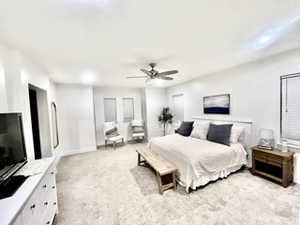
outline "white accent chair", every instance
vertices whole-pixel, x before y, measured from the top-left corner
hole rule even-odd
[[[132,139],[135,140],[142,140],[140,139],[144,140],[145,137],[144,122],[143,120],[132,120],[131,124],[132,134]]]
[[[105,122],[104,125],[103,129],[104,133],[105,143],[105,147],[109,144],[113,144],[113,148],[115,149],[116,148],[116,144],[122,142],[123,145],[124,143],[124,137],[118,133],[118,128],[116,123],[114,122]]]

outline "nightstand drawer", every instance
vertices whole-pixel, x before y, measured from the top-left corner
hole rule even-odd
[[[257,151],[255,151],[254,158],[256,160],[258,160],[266,163],[270,162],[274,164],[279,165],[279,166],[282,165],[283,158],[279,156],[275,155],[274,156],[270,150],[270,153],[261,152]]]

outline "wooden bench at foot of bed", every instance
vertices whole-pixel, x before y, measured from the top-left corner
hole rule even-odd
[[[176,188],[176,182],[175,177],[176,167],[166,160],[164,159],[159,155],[148,148],[142,148],[144,149],[139,149],[137,150],[138,156],[138,165],[141,166],[149,165],[151,167],[155,170],[159,189],[160,194],[163,194],[164,191],[171,188]],[[168,177],[167,176],[168,176],[172,178],[167,180],[170,180],[166,182],[162,182],[165,181],[164,177]]]

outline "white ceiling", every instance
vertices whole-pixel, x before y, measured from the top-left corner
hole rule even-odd
[[[146,67],[149,62],[156,62],[158,70],[178,69],[181,73],[174,75],[175,80],[171,82],[164,82],[162,86],[168,86],[195,78],[195,77],[294,48],[300,47],[300,0],[192,0],[188,1],[176,0],[30,0],[23,1],[17,0],[0,0],[0,36],[3,42],[16,47],[20,49],[33,57],[50,71],[54,81],[68,83],[92,83],[97,85],[142,87],[146,85],[144,80],[128,80],[124,78],[128,75],[143,75],[138,69]]]

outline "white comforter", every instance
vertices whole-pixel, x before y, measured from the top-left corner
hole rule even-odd
[[[247,154],[242,145],[238,143],[228,146],[208,141],[189,137],[185,137],[177,134],[173,134],[162,137],[152,138],[149,143],[149,148],[174,164],[178,169],[178,178],[181,184],[186,187],[187,191],[190,186],[194,189],[198,186],[203,185],[212,180],[216,180],[220,177],[225,177],[232,172],[238,169],[243,165],[246,164],[246,156]]]

